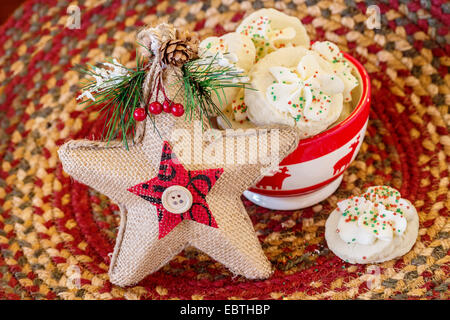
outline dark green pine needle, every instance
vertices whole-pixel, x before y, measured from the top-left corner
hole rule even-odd
[[[142,91],[142,87],[146,73],[143,60],[137,53],[136,58],[136,68],[132,69],[127,68],[128,74],[123,76],[117,77],[111,80],[107,80],[104,82],[114,81],[114,84],[98,92],[92,92],[96,101],[86,100],[81,103],[87,103],[86,108],[97,106],[101,106],[100,111],[101,117],[106,119],[102,134],[102,138],[108,142],[116,139],[120,137],[125,148],[129,149],[127,134],[131,134],[131,137],[134,137],[136,125],[133,115],[135,109],[141,107]],[[96,84],[96,80],[90,80],[80,89],[85,90],[95,89]],[[91,76],[96,74],[90,70],[94,69],[90,65],[91,69],[82,69],[81,72]]]
[[[133,115],[135,109],[141,106],[143,97],[142,88],[146,74],[144,67],[144,59],[136,53],[136,69],[127,68],[128,74],[105,81],[113,81],[112,85],[96,92],[92,92],[96,87],[96,80],[90,80],[80,89],[91,91],[96,101],[86,100],[80,103],[87,104],[86,108],[97,106],[101,106],[100,111],[101,118],[105,118],[105,124],[102,133],[102,138],[108,142],[120,137],[125,148],[129,149],[127,135],[134,137],[136,125]],[[233,67],[218,66],[216,54],[210,61],[199,59],[190,61],[183,65],[182,69],[183,73],[182,83],[175,96],[174,100],[180,92],[184,90],[185,112],[186,120],[192,121],[197,108],[202,120],[204,115],[209,119],[215,115],[221,116],[231,128],[231,123],[221,110],[228,104],[225,97],[224,88],[248,88],[246,83],[239,80],[245,76]],[[94,66],[82,69],[79,71],[89,76],[97,75],[93,72]],[[218,98],[219,106],[212,100],[214,96]],[[155,124],[153,116],[150,120]],[[109,62],[114,64],[113,60]]]
[[[214,57],[205,60],[199,59],[190,61],[183,65],[182,69],[183,73],[183,84],[185,97],[185,109],[186,119],[191,121],[197,108],[203,121],[203,115],[207,117],[209,121],[213,115],[218,115],[224,119],[227,125],[231,127],[231,123],[221,110],[229,103],[226,100],[224,88],[247,88],[249,83],[239,81],[246,76],[233,67],[227,66],[221,66],[217,63],[218,57],[216,54]],[[214,95],[217,99],[219,106],[213,101]]]

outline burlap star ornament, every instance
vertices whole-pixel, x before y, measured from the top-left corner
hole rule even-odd
[[[64,170],[76,180],[85,184],[104,194],[119,205],[121,215],[120,226],[110,264],[109,274],[111,282],[120,286],[133,285],[159,269],[190,244],[226,266],[233,273],[251,279],[261,279],[269,277],[272,272],[271,265],[262,250],[252,224],[240,199],[242,192],[256,183],[263,175],[261,168],[268,164],[248,162],[248,154],[258,152],[258,141],[270,141],[265,147],[268,155],[278,156],[280,160],[294,150],[298,143],[297,130],[290,128],[278,128],[232,132],[217,131],[212,135],[205,135],[195,122],[163,113],[155,116],[154,122],[148,118],[139,124],[135,137],[127,151],[120,142],[106,142],[82,140],[66,142],[58,151]],[[162,72],[164,83],[176,83],[180,72],[180,68],[167,66]],[[278,136],[278,155],[271,152],[274,145],[269,138]],[[178,89],[174,86],[167,86],[166,93],[173,99]],[[160,65],[155,56],[151,70],[156,71]],[[247,158],[245,163],[236,160]],[[227,154],[222,160],[220,154]],[[159,95],[157,100],[164,101]]]

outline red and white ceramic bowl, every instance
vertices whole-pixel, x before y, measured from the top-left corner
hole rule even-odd
[[[344,171],[356,157],[364,138],[369,116],[371,89],[369,75],[362,65],[354,58],[348,54],[344,53],[345,58],[354,66],[362,84],[360,89],[358,102],[352,113],[345,120],[324,132],[312,137],[300,141],[298,147],[280,163],[280,171],[272,176],[266,176],[253,187],[244,192],[244,196],[253,202],[263,207],[278,210],[293,210],[308,207],[316,204],[333,194],[342,181]]]

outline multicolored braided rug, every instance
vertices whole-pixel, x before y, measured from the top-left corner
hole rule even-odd
[[[344,299],[449,299],[450,269],[449,178],[450,136],[449,44],[450,4],[442,0],[424,1],[385,1],[377,3],[381,13],[381,29],[371,30],[366,27],[366,7],[374,1],[290,1],[127,1],[32,1],[25,2],[0,29],[0,284],[1,299]],[[138,27],[164,21],[196,31],[203,37],[233,31],[245,14],[262,7],[272,7],[300,17],[312,39],[329,39],[364,63],[372,79],[373,101],[368,130],[359,156],[346,172],[341,187],[332,197],[311,208],[289,212],[273,212],[244,201],[264,250],[276,270],[272,277],[264,281],[252,281],[233,276],[221,265],[195,249],[189,249],[172,260],[169,264],[134,287],[121,288],[108,282],[107,270],[119,223],[118,208],[104,196],[74,181],[63,172],[56,150],[67,139],[99,138],[103,123],[76,102],[79,74],[71,68],[80,63],[95,63],[113,55],[125,62],[135,58],[135,35]],[[376,265],[351,265],[343,262],[328,250],[324,237],[325,220],[338,200],[361,191],[370,185],[392,185],[417,206],[420,217],[419,237],[412,251],[399,259]],[[75,3],[80,7],[81,28],[72,30],[66,27],[68,6]]]

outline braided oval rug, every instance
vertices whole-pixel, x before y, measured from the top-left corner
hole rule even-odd
[[[0,250],[0,298],[5,299],[288,299],[449,299],[450,268],[449,177],[450,140],[449,134],[449,43],[450,5],[443,0],[425,1],[385,1],[377,3],[381,14],[381,29],[371,30],[366,27],[366,7],[372,1],[228,1],[79,1],[81,29],[66,28],[68,1],[28,1],[0,28]],[[203,37],[233,31],[245,15],[261,7],[273,7],[301,18],[312,39],[332,41],[364,63],[372,79],[373,101],[367,133],[358,157],[345,173],[343,183],[333,196],[312,208],[290,212],[272,211],[258,207],[243,199],[265,253],[277,271],[266,281],[252,281],[233,276],[221,265],[196,249],[188,249],[173,259],[169,264],[134,287],[120,288],[109,283],[107,272],[119,222],[118,208],[104,196],[73,180],[63,172],[56,152],[58,146],[68,139],[99,139],[103,123],[75,101],[80,76],[72,69],[76,64],[97,63],[112,55],[126,63],[135,57],[135,33],[140,26],[165,21],[196,31]],[[417,206],[420,217],[419,237],[412,251],[399,259],[376,265],[351,265],[343,262],[328,250],[324,237],[324,222],[338,200],[361,191],[370,185],[392,185]]]

